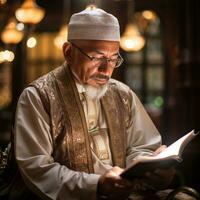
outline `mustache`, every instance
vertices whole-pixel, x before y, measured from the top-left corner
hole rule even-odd
[[[97,74],[90,77],[93,79],[97,78],[100,79],[104,79],[108,81],[110,78],[111,77],[103,74]]]

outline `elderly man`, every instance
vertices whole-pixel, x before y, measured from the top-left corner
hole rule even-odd
[[[152,155],[161,145],[161,139],[160,135],[148,116],[134,92],[127,86],[111,78],[114,69],[120,66],[123,60],[119,53],[119,46],[120,34],[118,20],[112,15],[100,9],[86,10],[72,15],[69,25],[68,41],[63,46],[63,51],[66,62],[61,66],[30,84],[22,93],[17,106],[14,130],[14,145],[15,159],[20,173],[16,177],[18,185],[12,188],[10,199],[56,199],[65,200],[120,199],[128,199],[132,192],[163,189],[169,185],[174,175],[174,169],[167,169],[145,174],[143,179],[130,181],[120,177],[121,171],[139,154]],[[139,196],[132,194],[133,198]]]

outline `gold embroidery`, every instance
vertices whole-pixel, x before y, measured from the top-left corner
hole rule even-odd
[[[94,152],[100,160],[107,160],[109,159],[108,144],[107,139],[108,139],[106,131],[106,129],[100,129],[96,128],[89,132],[90,137],[91,141],[91,147]]]

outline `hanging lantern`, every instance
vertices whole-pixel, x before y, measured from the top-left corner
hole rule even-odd
[[[134,0],[130,0],[127,5],[128,7],[128,23],[125,29],[125,31],[121,37],[120,41],[120,45],[122,49],[129,52],[133,51],[137,51],[141,50],[144,46],[145,42],[145,40],[141,35],[139,31],[138,27],[134,22],[134,20],[132,20],[132,16],[134,12],[135,14],[135,2]]]
[[[137,27],[137,26],[132,23],[129,23],[126,27],[125,31],[120,40],[120,45],[122,49],[129,52],[132,51],[137,51],[141,50],[144,46],[145,42],[145,39],[141,36],[139,31]]]
[[[17,19],[21,22],[29,24],[36,24],[40,22],[43,18],[45,13],[44,9],[43,9],[36,4],[35,0],[25,0],[25,1],[21,6],[21,7],[16,10],[15,14]]]
[[[19,43],[22,39],[24,35],[24,33],[19,29],[16,21],[15,18],[11,18],[6,26],[2,32],[1,37],[2,41],[7,44],[15,44]]]

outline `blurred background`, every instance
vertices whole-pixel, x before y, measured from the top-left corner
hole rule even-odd
[[[84,9],[90,9],[101,8],[115,15],[119,20],[121,28],[121,33],[120,52],[125,61],[121,67],[115,71],[113,77],[129,85],[136,93],[140,98],[163,137],[163,143],[169,144],[189,131],[193,129],[200,130],[200,52],[200,1],[196,0],[59,0],[55,1],[39,0],[0,0],[0,146],[4,151],[9,141],[12,122],[17,101],[21,92],[31,81],[57,67],[63,63],[62,46],[67,37],[67,25],[71,15]],[[179,166],[181,181],[185,184],[192,186],[199,190],[200,186],[200,139],[199,136],[192,143],[188,145],[183,155],[184,159],[183,163]]]

